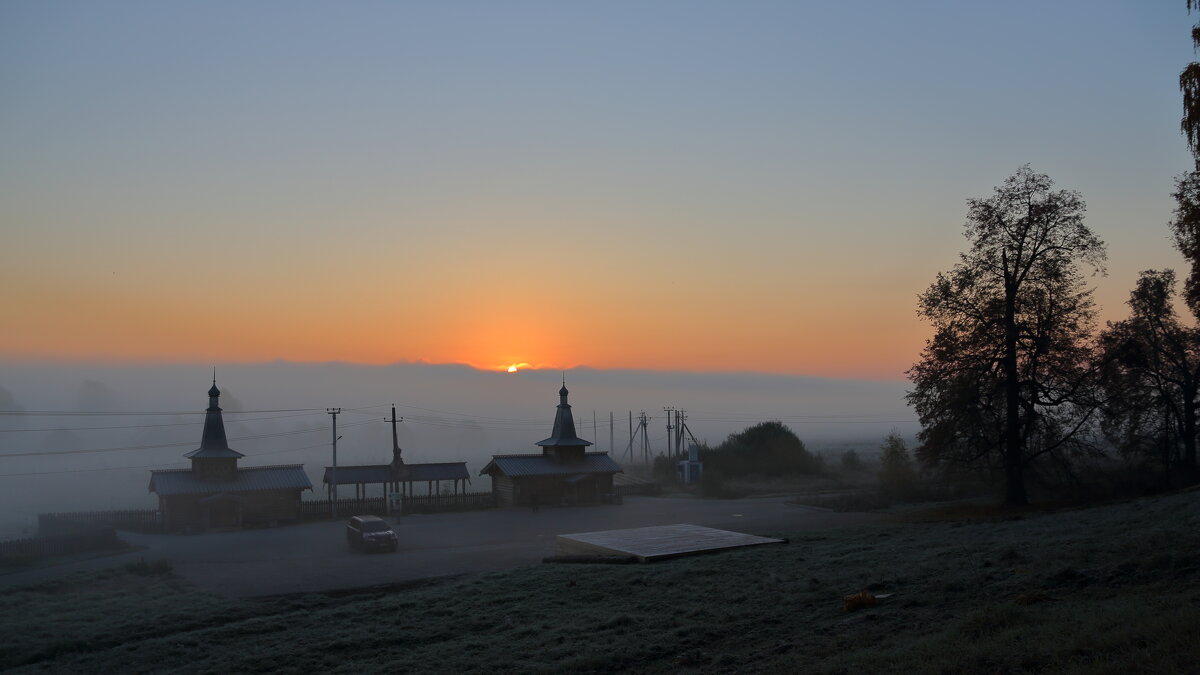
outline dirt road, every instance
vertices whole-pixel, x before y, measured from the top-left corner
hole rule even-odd
[[[406,516],[392,519],[401,544],[398,553],[361,554],[348,549],[344,536],[344,522],[322,522],[269,529],[187,536],[121,533],[121,537],[143,551],[0,576],[0,587],[25,584],[80,570],[124,564],[138,559],[170,561],[176,572],[203,588],[226,595],[245,596],[326,590],[403,582],[447,575],[503,569],[540,562],[541,558],[554,553],[554,535],[588,531],[680,523],[688,523],[764,535],[845,527],[881,521],[879,514],[838,513],[786,503],[785,497],[726,500],[630,497],[621,505],[569,508],[543,508],[535,513],[527,509],[508,508],[473,512]]]

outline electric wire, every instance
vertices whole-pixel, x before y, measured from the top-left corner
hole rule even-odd
[[[203,424],[203,420],[199,421],[138,425],[104,426],[86,427],[51,427],[16,429],[0,429],[0,433],[40,432],[47,431],[53,432],[64,431],[85,431],[119,429],[139,429],[182,426],[195,426]],[[263,417],[227,420],[226,423],[241,423],[253,421],[275,420],[292,418],[313,415],[318,413],[307,412]]]
[[[178,467],[184,462],[178,461],[171,462],[133,466],[109,467],[103,467],[34,472],[18,473],[1,473],[0,477],[17,477],[94,472],[105,471],[134,470],[164,467]],[[291,453],[321,447],[328,447],[329,443],[317,444],[255,454],[255,458],[265,456]],[[247,468],[262,468],[260,467],[243,467]]]
[[[40,417],[59,416],[69,417],[74,416],[150,416],[165,415],[169,416],[192,415],[206,415],[207,411],[81,411],[25,410],[0,410],[0,416],[36,416]],[[303,412],[324,412],[325,408],[295,408],[291,409],[269,409],[257,410],[223,411],[223,414],[235,415],[246,414]]]
[[[109,452],[144,450],[149,449],[183,447],[194,445],[195,441],[186,441],[173,443],[104,448],[46,451],[36,451],[9,453],[0,453],[0,459],[6,458],[90,454]],[[254,440],[326,431],[329,427],[311,427],[304,429],[238,437],[227,439],[235,442]],[[343,425],[343,429],[355,428],[370,423],[365,421]]]

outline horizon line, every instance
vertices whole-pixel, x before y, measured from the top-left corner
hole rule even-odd
[[[749,369],[703,370],[677,368],[601,367],[584,364],[568,366],[540,363],[536,365],[525,363],[484,366],[468,362],[438,362],[421,359],[399,360],[379,363],[333,359],[320,361],[305,361],[282,358],[262,360],[215,359],[202,357],[174,360],[157,358],[145,360],[96,356],[62,357],[26,357],[11,355],[0,355],[0,366],[6,364],[67,366],[71,365],[144,367],[163,366],[203,366],[207,369],[217,366],[256,366],[278,364],[309,366],[326,366],[330,365],[369,368],[384,368],[406,366],[451,367],[467,368],[478,372],[502,375],[518,375],[522,373],[558,373],[564,371],[585,370],[599,372],[632,372],[691,375],[746,376],[897,383],[909,381],[904,377],[889,378],[876,376],[869,377],[850,375],[820,375],[808,373],[776,372]],[[510,365],[518,366],[517,371],[507,371]]]

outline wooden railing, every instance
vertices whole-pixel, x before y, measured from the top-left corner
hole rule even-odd
[[[68,534],[45,536],[5,541],[0,541],[0,563],[7,565],[22,565],[40,559],[98,550],[114,550],[126,548],[127,544],[118,538],[113,528],[96,528],[88,531],[81,530]]]
[[[59,512],[38,514],[38,536],[48,536],[109,528],[141,532],[162,532],[163,522],[161,512],[155,509],[123,510],[80,512]]]

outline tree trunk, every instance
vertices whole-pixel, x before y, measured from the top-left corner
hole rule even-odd
[[[1188,483],[1195,482],[1197,474],[1197,421],[1196,398],[1197,394],[1195,384],[1190,382],[1184,387],[1183,411],[1184,415],[1182,432],[1184,449],[1183,466],[1183,471],[1185,479]]]
[[[1164,432],[1162,436],[1162,454],[1164,489],[1169,491],[1171,488],[1172,478],[1171,474],[1172,470],[1171,458],[1172,452],[1172,442],[1170,436],[1173,426],[1169,408],[1164,408],[1163,413],[1163,428]]]
[[[1020,418],[1020,388],[1017,353],[1018,333],[1015,316],[1015,289],[1010,286],[1006,291],[1006,298],[1004,322],[1005,328],[1005,352],[1003,366],[1006,404],[1003,461],[1005,472],[1005,506],[1025,506],[1028,501],[1023,478],[1023,459]]]

